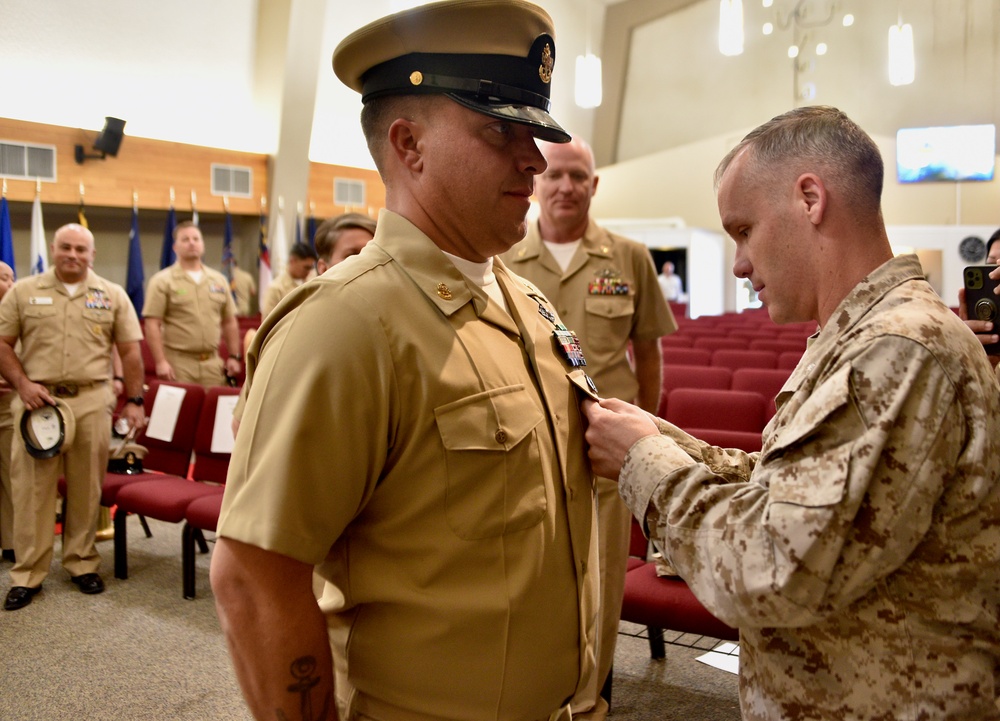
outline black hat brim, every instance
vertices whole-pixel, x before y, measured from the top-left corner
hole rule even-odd
[[[498,104],[460,93],[446,93],[449,98],[472,110],[493,117],[529,126],[535,137],[546,142],[559,143],[569,143],[573,138],[551,116],[548,112],[537,107],[528,105]]]

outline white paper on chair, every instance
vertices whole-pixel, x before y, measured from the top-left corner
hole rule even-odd
[[[234,437],[232,431],[232,420],[235,407],[238,399],[238,395],[225,395],[218,398],[212,438],[210,449],[212,453],[232,453],[234,442]]]
[[[696,658],[696,660],[710,666],[738,675],[739,671],[739,645],[726,642],[717,646],[711,651],[703,655]]]
[[[161,440],[168,443],[172,442],[173,436],[177,423],[183,400],[186,394],[186,389],[168,385],[162,383],[158,389],[145,432],[146,437]]]

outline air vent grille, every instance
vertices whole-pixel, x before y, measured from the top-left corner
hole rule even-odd
[[[0,176],[8,178],[16,178],[33,180],[37,179],[54,182],[56,178],[56,146],[30,144],[4,140],[0,140]]]
[[[211,167],[211,194],[218,196],[225,196],[247,198],[252,198],[252,171],[250,167],[226,165],[213,163]]]
[[[364,207],[366,204],[366,186],[364,181],[354,179],[334,178],[334,204],[343,207]]]

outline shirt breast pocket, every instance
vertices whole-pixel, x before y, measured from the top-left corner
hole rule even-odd
[[[633,296],[627,295],[601,295],[585,297],[586,327],[588,347],[583,351],[612,351],[620,348],[630,335],[635,308]]]
[[[29,329],[34,326],[43,325],[53,318],[57,315],[57,309],[52,305],[26,305],[23,312],[25,329]]]
[[[547,506],[544,478],[538,435],[544,416],[522,385],[518,385],[479,393],[435,409],[435,418],[445,453],[447,481],[446,512],[448,523],[457,536],[466,540],[477,540],[496,537],[535,526],[544,518]]]
[[[85,309],[82,313],[82,317],[89,322],[94,322],[100,324],[101,326],[110,325],[113,319],[111,310],[91,309]]]

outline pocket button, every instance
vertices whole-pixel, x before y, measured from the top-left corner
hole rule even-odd
[[[507,439],[507,433],[502,429],[498,429],[495,434],[495,439],[498,443],[502,444],[506,443]]]

